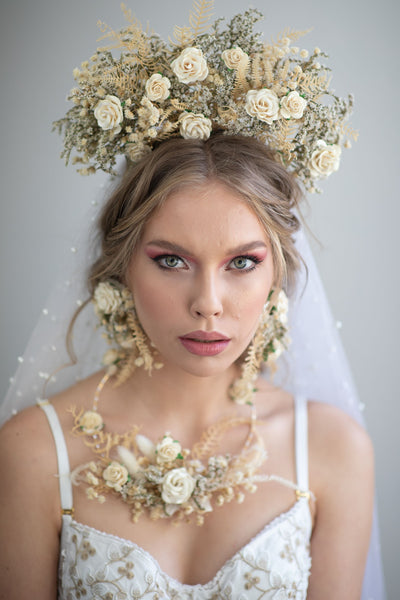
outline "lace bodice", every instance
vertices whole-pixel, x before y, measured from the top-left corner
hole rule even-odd
[[[300,497],[290,510],[282,514],[264,527],[259,533],[225,563],[209,583],[194,585],[183,584],[164,573],[155,559],[147,552],[132,542],[98,530],[77,522],[68,514],[63,514],[59,570],[59,600],[124,600],[133,599],[156,600],[259,600],[282,600],[286,599],[305,600],[311,563],[309,549],[312,523],[307,497]],[[59,464],[61,503],[64,509],[68,512],[67,502],[73,503],[65,443],[54,409],[48,404],[44,408],[55,436]],[[306,403],[296,400],[296,457],[299,490],[307,490],[307,448]]]

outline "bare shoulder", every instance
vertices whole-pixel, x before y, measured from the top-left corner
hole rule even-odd
[[[321,484],[325,488],[328,477],[332,482],[336,480],[343,480],[349,477],[357,476],[359,481],[363,480],[370,480],[373,473],[374,457],[372,442],[365,428],[344,412],[336,407],[320,402],[310,401],[308,404],[309,426],[310,476],[317,473],[316,484],[319,488]]]

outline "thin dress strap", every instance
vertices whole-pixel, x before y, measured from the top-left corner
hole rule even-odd
[[[68,454],[64,436],[57,413],[52,405],[46,400],[37,402],[46,415],[55,441],[58,465],[58,471],[61,507],[63,515],[73,515],[73,502],[72,485],[70,475],[70,470]]]
[[[297,495],[300,497],[304,496],[309,498],[309,484],[308,461],[308,425],[307,400],[304,396],[295,397],[295,448],[296,464],[297,486],[298,486]]]

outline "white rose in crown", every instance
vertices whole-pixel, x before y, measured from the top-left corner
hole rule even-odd
[[[156,449],[156,459],[158,464],[173,462],[180,454],[182,449],[180,443],[169,436],[165,436],[162,441],[157,444]]]
[[[239,47],[238,47],[223,51],[222,54],[222,58],[225,64],[228,68],[233,70],[238,68],[241,63],[247,64],[249,60],[249,56]]]
[[[79,418],[79,426],[86,434],[91,435],[99,432],[103,427],[103,421],[101,415],[95,411],[87,411]]]
[[[173,469],[164,476],[162,484],[162,500],[168,504],[181,504],[188,501],[193,492],[195,484],[195,481],[192,476],[188,473],[184,467]]]
[[[111,130],[117,128],[123,119],[123,112],[121,103],[118,97],[111,95],[106,95],[104,99],[98,102],[94,110],[94,115],[100,127],[104,130]]]
[[[279,118],[279,99],[274,91],[267,89],[263,89],[259,90],[251,90],[247,91],[245,109],[248,114],[266,123],[270,124]]]
[[[115,491],[120,492],[123,486],[128,480],[128,471],[126,467],[115,461],[113,461],[103,472],[103,478],[108,486],[114,489]]]
[[[309,165],[312,177],[319,178],[326,177],[338,170],[340,164],[341,148],[339,145],[335,144],[328,145],[325,141],[319,140],[316,145],[316,149],[312,153]]]
[[[170,80],[166,77],[163,77],[161,74],[157,73],[151,76],[146,83],[145,88],[146,94],[150,101],[155,102],[153,101],[160,102],[168,98],[170,92],[169,91],[171,84]]]
[[[179,118],[181,136],[186,139],[198,139],[205,140],[209,138],[212,130],[212,121],[200,114],[185,112]]]
[[[203,81],[208,75],[208,67],[202,51],[203,50],[193,47],[185,48],[178,58],[172,61],[171,67],[180,82],[188,84],[198,81]]]
[[[280,100],[280,113],[283,118],[287,119],[291,118],[298,119],[302,118],[304,110],[308,102],[296,91],[292,91]]]
[[[97,309],[101,312],[106,314],[110,314],[119,308],[121,304],[121,295],[117,289],[107,282],[100,282],[97,286],[94,292],[94,302]]]

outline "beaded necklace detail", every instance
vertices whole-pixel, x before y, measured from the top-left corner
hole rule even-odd
[[[85,483],[87,497],[103,503],[109,493],[119,497],[130,507],[132,522],[137,522],[143,513],[147,512],[152,520],[171,517],[174,523],[195,521],[199,526],[203,524],[205,515],[213,510],[214,506],[220,506],[235,499],[239,503],[243,502],[246,492],[254,493],[257,489],[256,482],[277,479],[273,476],[256,474],[267,457],[262,438],[256,428],[256,413],[253,405],[250,417],[233,417],[219,422],[210,426],[191,450],[183,449],[180,443],[168,432],[155,444],[149,439],[139,433],[140,428],[136,426],[130,431],[123,434],[107,432],[102,418],[97,409],[99,395],[110,376],[106,374],[97,386],[92,411],[70,409],[74,419],[73,434],[83,438],[84,444],[91,449],[98,459],[77,467],[72,473],[73,484]],[[223,436],[228,430],[243,425],[249,425],[249,433],[241,451],[237,455],[225,454],[213,455]]]

